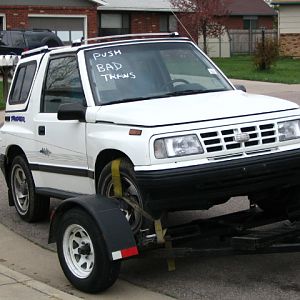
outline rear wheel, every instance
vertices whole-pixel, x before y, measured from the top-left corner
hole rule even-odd
[[[52,40],[50,40],[46,42],[45,45],[49,47],[49,48],[58,47],[59,45],[56,41]]]
[[[252,202],[258,205],[258,207],[262,209],[263,211],[269,215],[274,216],[282,216],[287,215],[287,210],[288,206],[290,203],[294,193],[294,189],[282,189],[280,190],[276,190],[264,192],[254,196],[255,197],[250,197],[251,202]]]
[[[110,287],[117,279],[120,271],[121,261],[112,261],[109,259],[104,239],[100,230],[88,213],[79,208],[74,208],[63,215],[58,229],[57,242],[57,250],[60,264],[66,277],[75,287],[82,291],[90,293],[94,293],[102,291]]]
[[[143,209],[143,197],[137,185],[134,173],[133,166],[128,160],[122,158],[120,165],[120,172],[122,188],[123,195],[129,198],[135,202]],[[122,212],[124,213],[125,217],[129,223],[134,234],[135,234],[142,228],[149,227],[149,222],[143,217],[141,213],[135,210],[123,200],[120,200],[119,205]],[[103,169],[99,177],[97,188],[97,192],[102,195],[108,197],[114,197],[114,189],[113,185],[111,168],[112,166],[112,162],[109,162]]]
[[[17,156],[13,159],[10,170],[9,182],[10,188],[12,195],[13,201],[16,209],[21,218],[28,222],[32,222],[44,219],[48,216],[50,200],[49,197],[42,196],[35,194],[35,188],[34,183],[30,169],[26,160],[23,156]]]

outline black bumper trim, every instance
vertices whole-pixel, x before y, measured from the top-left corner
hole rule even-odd
[[[272,164],[277,163],[279,169],[287,169],[287,167],[284,163],[298,162],[300,168],[300,149],[287,151],[284,152],[258,156],[254,157],[238,159],[222,162],[218,162],[201,165],[173,169],[149,171],[136,171],[136,177],[139,183],[148,185],[155,182],[159,184],[162,180],[171,181],[181,181],[186,179],[186,177],[191,177],[204,174],[219,173],[225,171],[227,174],[237,170],[241,176],[250,175],[255,175],[256,171],[260,173],[266,173],[269,171],[268,167]],[[291,168],[296,167],[292,165]]]
[[[150,209],[182,210],[183,209],[204,209],[216,204],[224,202],[231,197],[250,194],[265,190],[298,185],[300,184],[300,149],[258,156],[255,157],[231,160],[232,161],[210,163],[208,164],[174,169],[151,171],[136,171],[136,178],[139,186],[147,196],[147,204]]]

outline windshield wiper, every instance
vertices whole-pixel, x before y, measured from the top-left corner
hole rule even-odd
[[[145,97],[139,97],[127,98],[121,99],[110,101],[106,103],[101,103],[101,105],[103,105],[118,104],[132,102],[136,101],[147,100],[155,98],[159,98],[159,96],[149,96]]]
[[[206,90],[202,90],[198,89],[200,90],[190,90],[176,91],[164,94],[152,95],[151,96],[139,97],[127,98],[116,100],[110,101],[106,103],[102,103],[102,105],[118,104],[132,102],[136,101],[151,100],[149,99],[165,98],[175,96],[189,95],[196,94],[206,93],[215,92],[219,92],[228,90],[226,89],[218,89]]]
[[[197,90],[190,90],[176,91],[165,94],[165,97],[176,96],[185,95],[200,94],[213,92],[217,92],[226,91],[226,89],[210,89],[204,90],[201,89]]]

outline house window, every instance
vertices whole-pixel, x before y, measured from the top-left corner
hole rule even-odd
[[[117,35],[122,34],[126,34],[130,33],[130,19],[129,14],[110,14],[102,13],[101,16],[101,25],[100,32],[102,36]]]
[[[165,14],[160,16],[160,32],[172,32],[177,31],[177,21],[174,15],[171,15]]]
[[[4,17],[0,16],[0,30],[4,30]]]
[[[257,19],[259,19],[255,16],[248,16],[243,18],[243,29],[250,30],[254,30],[258,28]]]

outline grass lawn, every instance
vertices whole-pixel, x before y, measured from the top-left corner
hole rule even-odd
[[[300,83],[300,59],[280,58],[275,65],[270,70],[266,71],[259,71],[255,69],[251,56],[234,56],[230,58],[213,58],[214,61],[228,77],[235,79],[240,79],[272,82],[293,84]]]

